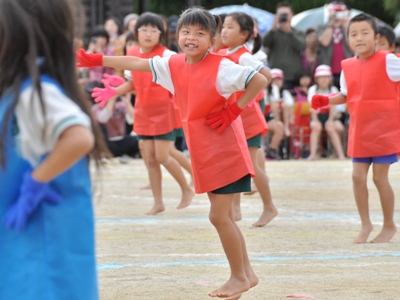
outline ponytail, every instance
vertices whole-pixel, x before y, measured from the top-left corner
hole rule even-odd
[[[262,39],[260,35],[260,34],[256,33],[258,34],[255,36],[254,35],[253,45],[252,54],[254,54],[258,52],[261,48],[262,44]]]

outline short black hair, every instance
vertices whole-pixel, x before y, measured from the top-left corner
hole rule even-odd
[[[378,33],[379,33],[381,37],[385,37],[389,43],[390,46],[396,45],[395,44],[396,37],[395,34],[393,30],[387,26],[381,26],[380,28],[379,26]]]
[[[279,2],[276,6],[276,10],[274,11],[276,11],[281,7],[289,7],[294,14],[294,12],[293,7],[290,2],[286,1],[283,1]]]
[[[351,24],[357,22],[365,21],[369,23],[372,27],[374,31],[374,35],[377,35],[378,33],[378,27],[374,17],[373,17],[370,15],[365,13],[361,13],[357,15],[350,19],[348,26],[347,32],[347,36],[349,33],[349,29]]]
[[[93,32],[92,31],[91,38],[96,37],[102,37],[106,38],[108,44],[109,40],[109,35],[105,29],[101,26],[97,27]]]

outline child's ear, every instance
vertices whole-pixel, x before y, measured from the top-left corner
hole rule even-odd
[[[210,47],[208,48],[212,48],[214,45],[216,41],[216,39],[214,36],[212,39],[211,37],[210,43]]]

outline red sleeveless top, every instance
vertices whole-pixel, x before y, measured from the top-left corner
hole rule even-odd
[[[224,57],[217,54],[210,53],[201,61],[195,64],[187,64],[184,53],[170,56],[169,67],[187,144],[190,152],[196,193],[209,192],[227,185],[236,181],[248,174],[255,176],[243,129],[240,116],[220,134],[205,123],[207,115],[221,110],[234,101],[234,99],[226,99],[216,91],[216,80],[220,63]]]
[[[268,126],[264,116],[259,105],[254,105],[254,103],[252,100],[251,104],[244,108],[241,114],[242,119],[245,133],[246,139],[249,139],[259,134],[264,135],[268,132]],[[226,48],[219,52],[224,53],[232,59],[235,63],[239,64],[239,60],[240,56],[249,51],[246,47],[243,47],[231,54],[226,54]],[[261,91],[253,101],[261,101],[264,97],[264,93],[265,92]],[[236,93],[236,101],[243,95],[244,91],[240,91]]]
[[[148,72],[132,72],[133,83],[136,91],[136,96],[134,112],[134,131],[139,135],[149,136],[162,135],[170,132],[176,127],[175,110],[173,102],[173,97],[169,91],[152,81],[152,73]],[[143,58],[151,58],[157,56],[162,56],[164,52],[167,48],[158,45],[149,52],[143,53],[140,52],[140,46],[133,47],[128,51],[127,55]]]
[[[386,67],[386,56],[388,52],[384,51],[377,51],[371,56],[365,59],[360,59],[356,57],[350,58],[342,61],[342,67],[344,74],[348,91],[347,96],[347,103],[350,116],[348,148],[348,155],[355,158],[388,155],[400,152],[400,112],[398,83],[391,81],[387,74]]]

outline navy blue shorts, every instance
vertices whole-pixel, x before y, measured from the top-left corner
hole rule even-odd
[[[372,164],[370,163],[379,164],[391,164],[397,162],[398,162],[398,154],[397,153],[393,154],[384,156],[364,157],[360,158],[352,158],[352,162],[361,163]]]

